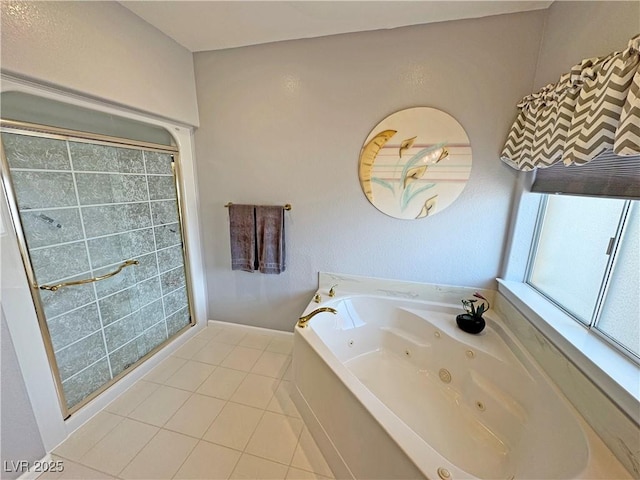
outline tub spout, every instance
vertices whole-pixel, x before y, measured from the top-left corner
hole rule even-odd
[[[305,328],[310,319],[319,313],[326,312],[330,312],[337,315],[337,311],[333,308],[329,307],[321,307],[316,309],[307,315],[300,317],[296,325],[301,328]]]

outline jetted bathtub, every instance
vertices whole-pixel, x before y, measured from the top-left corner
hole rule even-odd
[[[462,307],[419,301],[362,295],[347,295],[320,303],[311,303],[303,313],[308,314],[319,307],[334,307],[338,313],[321,313],[314,316],[304,329],[296,326],[293,357],[294,383],[293,399],[337,478],[380,479],[406,478],[455,479],[465,478],[510,479],[631,478],[599,438],[505,327],[505,322],[491,311],[484,315],[488,325],[480,335],[470,335],[457,328],[455,320]]]

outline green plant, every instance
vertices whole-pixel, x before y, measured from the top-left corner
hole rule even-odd
[[[487,299],[477,292],[472,295],[477,298],[469,299],[465,299],[461,300],[464,310],[468,313],[474,317],[478,318],[482,318],[482,316],[490,307],[489,301]],[[482,302],[476,306],[479,298]]]

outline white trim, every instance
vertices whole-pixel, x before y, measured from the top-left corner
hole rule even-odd
[[[640,368],[634,361],[568,315],[525,282],[531,249],[534,239],[536,223],[544,195],[528,191],[534,177],[530,174],[519,175],[515,196],[516,200],[511,217],[510,241],[501,279],[498,279],[498,289],[527,319],[538,330],[571,362],[607,396],[637,423],[638,410],[640,406]]]
[[[242,330],[246,330],[252,332],[261,333],[278,336],[289,338],[293,336],[294,332],[288,332],[249,325],[240,324],[208,319],[208,326],[218,326],[235,329]]]
[[[160,361],[205,326],[207,317],[206,284],[201,246],[193,133],[193,129],[181,123],[139,113],[126,109],[15,78],[2,74],[1,91],[18,91],[139,121],[165,128],[173,137],[180,152],[181,182],[187,246],[189,251],[189,265],[193,298],[193,313],[197,325],[124,377],[115,385],[72,415],[67,421],[63,421],[53,380],[41,336],[26,277],[14,235],[2,235],[2,305],[39,430],[46,451],[50,452],[70,434],[93,416]],[[3,217],[10,219],[3,195],[0,205]]]
[[[534,238],[536,221],[540,208],[540,204],[545,196],[528,192],[534,179],[535,172],[520,172],[516,181],[513,206],[511,212],[509,222],[509,231],[507,235],[507,244],[505,250],[508,254],[504,256],[503,261],[501,277],[507,280],[525,281],[530,254]]]

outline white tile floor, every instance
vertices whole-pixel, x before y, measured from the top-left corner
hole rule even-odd
[[[120,396],[67,440],[53,452],[54,460],[63,460],[64,472],[43,474],[41,479],[244,479],[315,479],[334,478],[330,470],[289,396],[292,337],[235,326],[208,326]]]

